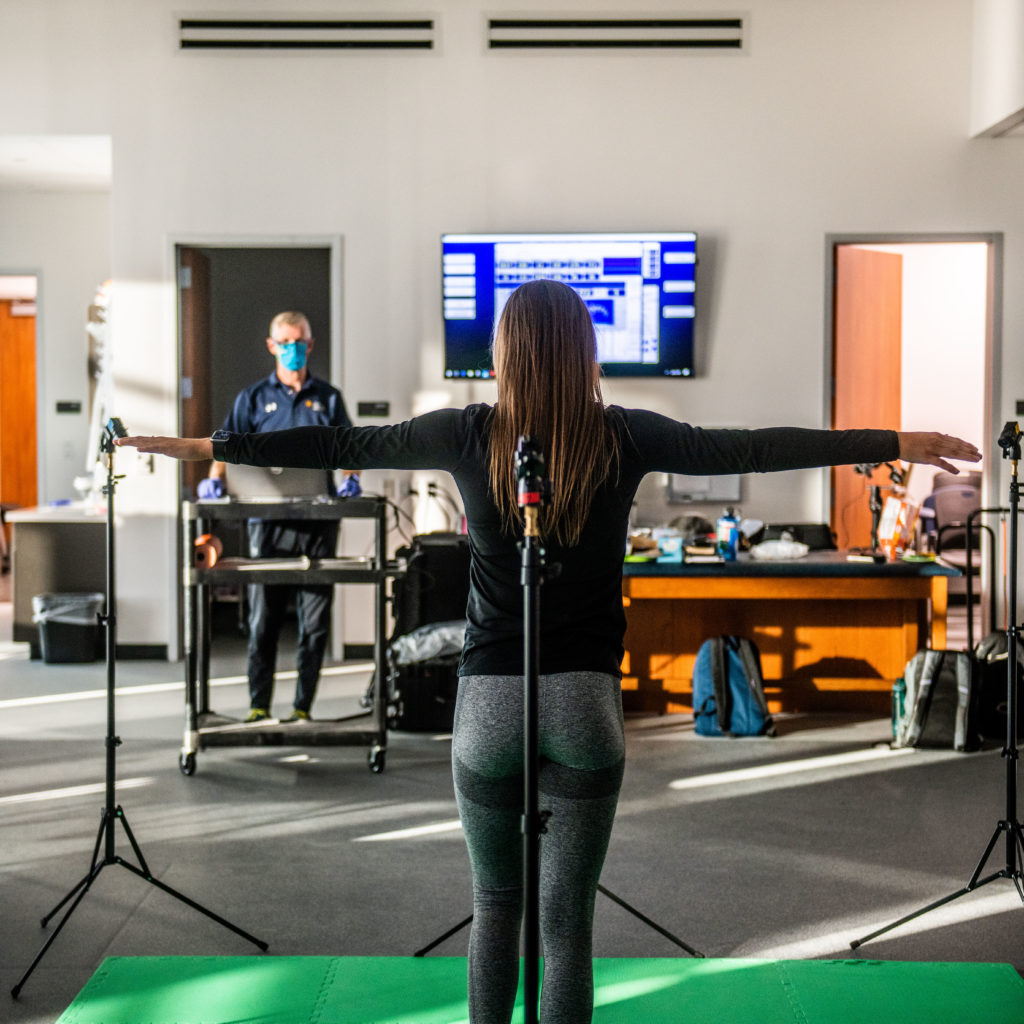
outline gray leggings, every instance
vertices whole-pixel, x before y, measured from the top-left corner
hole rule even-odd
[[[546,1024],[589,1024],[593,1013],[592,930],[594,899],[611,831],[623,773],[624,737],[619,679],[604,673],[576,672],[542,676],[538,685],[540,809],[552,812],[541,842],[540,919],[544,961],[541,1019]],[[519,972],[519,937],[523,907],[521,818],[523,803],[523,680],[521,676],[468,676],[460,679],[453,738],[453,770],[457,802],[469,852],[473,875],[474,913],[469,952],[469,1009],[471,1024],[508,1024],[512,1014]]]

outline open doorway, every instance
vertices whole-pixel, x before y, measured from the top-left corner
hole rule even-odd
[[[237,393],[271,371],[272,362],[264,343],[272,317],[283,310],[297,310],[307,314],[316,342],[313,369],[316,375],[340,386],[340,344],[337,313],[338,247],[328,242],[298,245],[178,244],[174,247],[177,276],[181,378],[179,391],[180,427],[183,436],[207,436],[222,423]],[[183,468],[182,491],[190,496],[207,467],[189,463]]]
[[[273,316],[288,309],[306,314],[316,343],[309,366],[314,374],[342,389],[341,288],[341,237],[304,238],[292,236],[280,239],[223,238],[177,240],[173,254],[176,271],[180,373],[179,392],[179,432],[185,436],[208,436],[222,424],[239,392],[272,372],[274,363],[265,343]],[[218,590],[222,623],[230,628],[244,621],[241,587]],[[209,471],[207,463],[182,464],[180,482],[182,498],[194,498],[198,482]],[[340,658],[344,642],[341,624],[343,600],[334,600],[331,655]],[[243,554],[244,536],[222,535],[225,555]]]
[[[38,496],[36,370],[36,304],[38,281],[36,275],[0,275],[0,570],[0,601],[10,601],[10,532],[3,515],[10,509],[36,506]]]
[[[834,427],[861,426],[893,427],[904,430],[939,430],[965,437],[985,452],[978,505],[991,505],[990,474],[986,471],[997,430],[992,394],[998,360],[998,296],[1001,262],[1001,235],[931,236],[832,236],[828,242],[829,312],[827,416]],[[881,486],[883,496],[896,483],[888,466],[872,467],[841,467],[831,471],[830,521],[840,548],[867,547],[871,543],[870,487]],[[904,483],[906,499],[920,507],[931,493],[936,470],[917,465]]]

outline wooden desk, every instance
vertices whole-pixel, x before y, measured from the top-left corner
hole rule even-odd
[[[891,685],[921,646],[946,647],[947,580],[959,571],[933,563],[854,563],[839,552],[817,552],[791,562],[760,562],[747,558],[723,565],[625,563],[622,592],[627,620],[623,673],[624,705],[627,710],[692,711],[692,669],[697,650],[704,640],[716,634],[740,634],[754,639],[760,650],[771,711],[851,710],[886,713],[890,706]]]

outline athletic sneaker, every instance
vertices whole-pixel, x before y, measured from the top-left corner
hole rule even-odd
[[[247,723],[254,723],[267,720],[271,717],[267,709],[256,707],[252,707],[248,715],[244,720]]]
[[[307,723],[311,721],[311,717],[309,712],[299,709],[295,709],[288,718],[282,719],[282,723]]]

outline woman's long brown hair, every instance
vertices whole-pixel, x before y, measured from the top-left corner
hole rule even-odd
[[[499,390],[489,436],[489,478],[491,490],[507,530],[514,531],[519,522],[514,464],[514,454],[520,435],[530,435],[541,444],[552,489],[551,502],[540,510],[541,535],[568,546],[578,543],[595,492],[617,464],[618,451],[615,439],[607,424],[597,368],[595,331],[586,305],[572,289],[556,281],[538,280],[521,285],[508,299],[497,325],[492,355]]]

